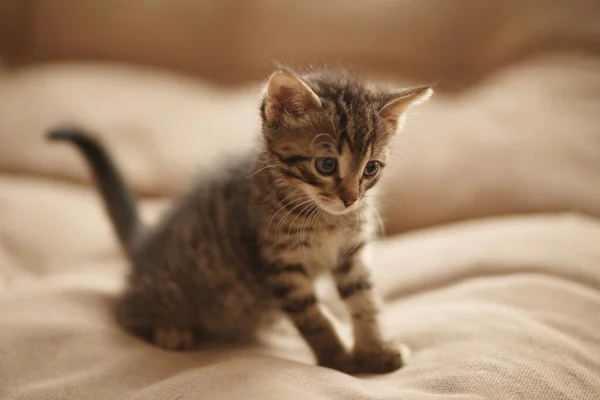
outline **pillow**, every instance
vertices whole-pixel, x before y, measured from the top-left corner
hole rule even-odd
[[[512,213],[551,212],[569,209],[600,216],[600,73],[600,58],[595,58],[566,54],[532,59],[505,69],[468,91],[456,96],[440,94],[425,105],[413,108],[393,152],[397,160],[386,173],[381,203],[389,232],[396,232],[464,219]]]

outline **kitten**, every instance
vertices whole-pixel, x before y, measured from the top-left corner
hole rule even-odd
[[[407,107],[426,100],[433,91],[427,86],[403,90],[394,90],[367,84],[346,74],[328,71],[299,74],[280,68],[269,78],[260,109],[262,120],[262,143],[244,157],[228,160],[202,176],[187,193],[181,196],[157,226],[147,228],[140,220],[134,201],[109,156],[98,142],[78,128],[57,129],[48,134],[51,139],[71,141],[84,155],[92,170],[119,239],[131,263],[128,285],[117,306],[116,317],[121,326],[167,349],[189,349],[204,333],[223,337],[250,334],[282,312],[289,317],[312,350],[319,364],[349,373],[364,372],[385,373],[402,367],[402,355],[398,348],[385,340],[380,330],[377,307],[369,274],[367,246],[373,235],[373,188],[379,180],[387,160],[389,144]],[[340,297],[345,303],[352,321],[354,344],[352,351],[347,350],[315,297],[314,279],[323,273],[333,277]]]

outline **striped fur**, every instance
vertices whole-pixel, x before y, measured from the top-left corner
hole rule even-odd
[[[132,264],[127,287],[117,306],[116,318],[123,327],[166,348],[181,349],[191,348],[201,335],[232,337],[254,334],[279,315],[286,314],[313,351],[319,364],[348,372],[386,372],[399,368],[402,362],[399,351],[385,342],[379,328],[377,305],[372,293],[366,254],[373,233],[372,196],[364,196],[376,184],[385,165],[389,143],[397,127],[399,116],[406,106],[428,94],[429,88],[395,91],[369,85],[348,75],[326,71],[298,75],[285,69],[274,73],[267,86],[262,104],[262,144],[254,150],[203,175],[177,199],[159,224],[151,227],[140,227],[136,215],[113,217],[112,221],[123,242]],[[353,350],[345,349],[327,314],[323,312],[313,289],[314,278],[328,273],[336,282],[339,293],[351,314],[355,340]],[[117,215],[112,208],[122,204],[113,199],[129,199],[127,190],[109,156],[98,142],[87,140],[97,158],[91,165],[110,215]],[[335,158],[338,168],[330,175],[317,170],[316,160],[323,157]],[[373,160],[378,162],[379,170],[371,177],[363,173],[366,163]],[[89,137],[82,131],[75,136],[82,140]],[[122,225],[135,220],[135,229]],[[130,212],[135,213],[133,202],[127,202]],[[109,186],[110,181],[122,184]]]

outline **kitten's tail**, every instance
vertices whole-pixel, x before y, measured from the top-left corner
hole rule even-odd
[[[47,135],[48,139],[68,141],[75,145],[83,154],[93,174],[97,186],[104,201],[105,206],[112,221],[113,227],[116,232],[125,251],[130,254],[132,243],[140,229],[141,225],[135,201],[116,166],[103,146],[96,140],[81,129],[72,127],[61,127],[50,131]]]

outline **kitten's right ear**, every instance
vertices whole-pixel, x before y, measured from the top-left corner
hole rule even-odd
[[[321,101],[318,97],[303,80],[293,73],[285,70],[278,70],[271,75],[267,86],[265,102],[265,118],[270,122],[276,122],[286,114],[298,117],[302,116],[308,109],[315,107],[320,107]]]
[[[397,92],[393,92],[389,94],[390,98],[380,111],[380,116],[382,117],[394,127],[398,127],[401,121],[402,115],[408,108],[414,105],[422,103],[428,100],[433,95],[433,90],[431,86],[422,86],[414,88],[406,89]]]

